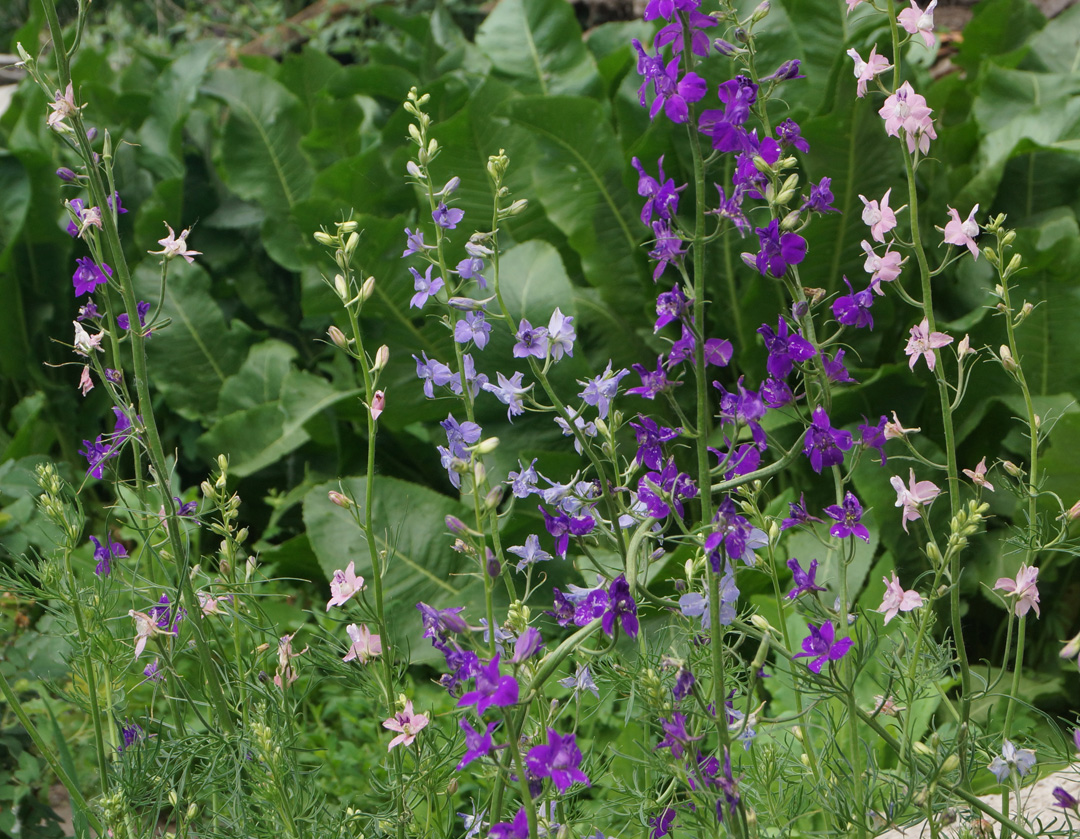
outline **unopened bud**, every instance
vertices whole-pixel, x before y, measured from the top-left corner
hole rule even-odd
[[[455,795],[459,787],[459,783],[457,778],[452,778],[447,786],[447,795],[451,796]]]
[[[1061,658],[1070,659],[1080,656],[1080,633],[1068,641],[1066,645],[1062,649],[1059,654]]]
[[[387,345],[381,345],[376,352],[374,362],[371,370],[372,374],[376,374],[384,368],[388,362],[389,358],[389,349]]]
[[[329,491],[328,496],[330,501],[341,508],[348,509],[352,507],[353,503],[349,498],[339,491]]]
[[[409,175],[419,180],[423,180],[425,177],[422,171],[415,161],[410,160],[407,164],[407,171]]]
[[[354,219],[336,223],[337,228],[341,233],[346,234],[352,233],[358,231],[358,223]]]
[[[243,544],[249,536],[249,531],[246,527],[240,529],[237,533],[235,537],[235,542],[238,544]]]
[[[450,179],[439,193],[436,193],[437,196],[448,197],[454,193],[458,188],[460,184],[460,177],[455,176]]]
[[[213,486],[208,481],[204,480],[200,485],[200,488],[204,496],[209,498],[213,498],[216,494]]]
[[[1005,246],[1011,245],[1015,239],[1016,235],[1015,231],[1009,230],[1011,231],[1006,232],[1002,238],[1002,244]]]
[[[337,274],[334,278],[334,288],[339,297],[343,302],[348,300],[349,294],[348,285],[343,275]]]
[[[740,42],[745,44],[749,42],[750,38],[749,32],[743,27],[737,27],[733,33],[734,37]]]
[[[744,52],[741,48],[720,38],[713,40],[713,48],[721,55],[727,57]]]
[[[66,167],[62,167],[56,170],[56,174],[58,178],[65,182],[71,182],[76,180],[77,176],[74,171]]]
[[[333,237],[323,231],[317,231],[314,235],[315,240],[320,244],[326,246],[332,246],[336,243]]]
[[[769,13],[771,6],[769,0],[763,0],[755,10],[751,16],[751,23],[755,23],[764,19]]]
[[[491,550],[487,548],[486,565],[486,570],[489,576],[494,579],[500,575],[501,571],[501,565],[497,558]]]
[[[485,497],[484,502],[485,508],[490,510],[497,508],[502,501],[505,494],[505,487],[501,485],[497,485],[491,489]]]
[[[178,802],[179,800],[177,792],[174,790],[170,790],[167,797],[170,804],[174,808],[178,806]]]
[[[498,446],[500,442],[498,437],[491,437],[479,442],[470,448],[473,453],[480,456],[492,453]]]
[[[371,297],[374,292],[375,284],[375,278],[370,276],[365,279],[361,287],[360,297],[362,302],[366,302]]]
[[[995,249],[989,246],[984,246],[982,249],[982,253],[991,264],[997,266],[998,264],[998,257]]]
[[[332,325],[327,329],[327,334],[333,344],[341,349],[348,350],[348,340],[342,331],[337,327]]]
[[[527,199],[517,199],[508,207],[500,212],[503,217],[507,217],[521,214],[527,209],[528,205]]]
[[[359,242],[359,234],[356,232],[352,232],[346,241],[344,249],[346,256],[351,257],[355,250]]]
[[[191,802],[186,811],[186,818],[189,820],[193,819],[197,815],[199,810],[198,806],[195,802]]]
[[[970,336],[966,333],[957,346],[957,355],[960,360],[970,354],[971,350],[970,345]]]
[[[923,756],[933,756],[934,752],[928,745],[920,741],[917,741],[912,744],[912,750]]]
[[[750,618],[750,622],[761,631],[766,633],[774,631],[772,626],[766,618],[760,614],[755,614]]]
[[[800,754],[799,758],[801,763],[806,767],[810,767],[810,761],[808,756],[805,752]]]
[[[458,536],[462,536],[474,533],[459,517],[451,515],[446,515],[444,521],[446,528],[452,533]]]
[[[959,759],[957,755],[951,754],[942,765],[941,770],[942,773],[948,773],[955,772],[959,767]]]
[[[793,210],[786,215],[780,222],[780,229],[783,231],[790,231],[794,229],[799,225],[801,218],[801,214],[798,210]]]
[[[757,170],[765,174],[769,174],[773,169],[772,164],[770,164],[760,155],[753,155],[752,162]]]
[[[1011,275],[1017,271],[1022,266],[1022,259],[1021,255],[1017,253],[1012,256],[1007,267],[1006,266],[1005,272],[1007,276]]]
[[[249,556],[245,565],[245,582],[250,581],[257,568],[257,561],[254,556]]]
[[[414,124],[409,124],[408,128],[408,132],[413,141],[420,145],[422,144],[422,140],[419,128]]]
[[[1003,367],[1007,372],[1014,373],[1018,370],[1018,366],[1008,346],[1002,344],[999,349],[999,353]]]

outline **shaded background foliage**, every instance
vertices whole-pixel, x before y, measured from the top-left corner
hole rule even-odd
[[[404,593],[421,568],[434,603],[462,599],[441,520],[459,506],[435,453],[432,428],[447,408],[422,396],[411,353],[447,358],[451,339],[443,325],[408,311],[412,283],[400,258],[405,229],[420,218],[417,197],[404,181],[406,118],[399,105],[412,85],[430,93],[442,152],[435,171],[463,179],[456,197],[468,230],[489,225],[491,195],[483,168],[489,154],[507,149],[513,194],[530,200],[529,210],[503,226],[505,288],[512,309],[536,323],[558,306],[577,319],[580,348],[559,370],[565,388],[607,363],[649,365],[662,346],[651,330],[654,296],[631,156],[686,181],[689,168],[667,122],[651,124],[639,103],[632,37],[648,38],[652,27],[632,19],[600,22],[562,0],[501,0],[488,11],[472,1],[356,4],[287,28],[275,25],[303,4],[110,4],[75,60],[73,73],[92,120],[112,133],[125,215],[121,232],[146,300],[157,292],[157,259],[146,255],[169,225],[189,228],[202,258],[171,270],[163,311],[173,322],[149,343],[157,395],[185,500],[192,500],[213,456],[227,451],[259,558],[294,583],[300,607],[323,592],[322,576],[365,552],[323,501],[328,488],[361,486],[366,443],[353,374],[320,337],[341,313],[311,232],[350,214],[360,222],[365,269],[378,281],[363,324],[371,343],[393,348],[377,458],[384,528],[403,560],[393,566],[389,591]],[[1069,9],[1051,24],[1025,0],[982,0],[960,39],[934,57],[915,44],[906,60],[944,131],[919,173],[927,236],[946,221],[945,206],[1008,214],[1027,262],[1020,293],[1038,305],[1021,333],[1025,365],[1050,432],[1045,481],[1068,505],[1080,497],[1080,348],[1074,337],[1080,329],[1080,77],[1077,70],[1080,9]],[[80,397],[65,346],[77,308],[68,280],[80,246],[64,233],[63,199],[76,196],[52,174],[67,161],[44,126],[44,95],[24,83],[0,123],[0,551],[19,554],[47,541],[33,510],[32,465],[47,457],[77,465],[77,442],[100,433],[107,406],[98,393]],[[860,193],[873,198],[902,183],[900,158],[883,133],[872,97],[861,101],[836,33],[860,52],[887,41],[879,20],[824,0],[777,0],[760,31],[758,65],[763,74],[796,57],[805,74],[771,116],[796,119],[811,145],[804,177],[830,177],[840,212],[812,224],[802,280],[832,295],[862,272]],[[941,427],[937,408],[898,353],[911,319],[887,298],[875,307],[875,330],[853,338],[848,354],[857,383],[836,399],[834,424],[850,424],[895,408],[906,426]],[[736,339],[735,375],[761,380],[765,357],[754,329],[776,320],[779,291],[741,261],[736,244],[709,265],[715,336]],[[1057,644],[1080,620],[1076,565],[1067,556],[1043,564],[1041,579],[1057,592],[1033,636],[1031,694],[1048,710],[1063,711],[1077,676],[1057,663]],[[986,457],[1022,460],[1028,444],[1008,423],[1017,406],[991,364],[976,371],[959,435],[962,466]],[[511,427],[496,400],[485,401],[477,421],[503,441],[493,460],[501,478],[522,457],[538,457],[548,474],[569,474],[576,467],[556,429],[523,417]],[[864,462],[855,477],[859,492],[876,510],[873,550],[857,561],[857,588],[918,557],[900,529],[884,473]],[[948,331],[996,347],[993,311],[978,309],[993,275],[983,260],[963,262],[934,281]],[[1015,568],[1009,546],[994,527],[973,554],[962,582],[973,621],[998,626],[1001,606],[980,588]],[[14,3],[0,20],[0,39],[37,45],[44,36],[36,5]],[[775,486],[780,499],[823,489],[807,468]],[[1019,515],[1014,499],[1000,493],[989,498],[1002,525]],[[522,510],[507,526],[510,541],[535,528],[535,514]],[[997,639],[988,631],[974,657],[993,655]],[[301,609],[281,604],[282,622],[302,622]],[[91,484],[84,499],[105,504],[108,492]],[[770,428],[789,443],[795,428]],[[508,355],[495,341],[486,357]]]

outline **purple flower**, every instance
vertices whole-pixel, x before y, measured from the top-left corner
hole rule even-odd
[[[588,404],[597,408],[600,419],[607,418],[611,403],[618,392],[618,387],[620,380],[631,372],[625,368],[616,372],[612,373],[612,363],[610,359],[603,373],[587,381],[577,380],[586,387],[578,396]]]
[[[682,757],[686,749],[692,742],[702,739],[702,735],[692,737],[686,730],[686,716],[680,712],[674,711],[670,720],[660,717],[661,728],[666,736],[654,749],[670,748],[672,756],[677,759]]]
[[[674,56],[660,72],[653,73],[651,79],[656,97],[650,109],[650,119],[654,119],[662,108],[667,117],[674,123],[687,123],[689,112],[688,106],[702,99],[707,91],[707,85],[704,79],[694,72],[689,72],[680,78],[679,74],[680,56]]]
[[[540,632],[534,627],[530,626],[516,639],[514,649],[514,654],[511,660],[513,663],[518,664],[526,660],[536,654],[544,645]]]
[[[484,269],[484,261],[478,257],[469,257],[457,263],[456,270],[460,277],[465,280],[475,279],[480,289],[487,289],[487,280],[481,273]]]
[[[486,320],[484,313],[480,311],[471,311],[466,313],[464,318],[457,321],[454,330],[455,342],[464,344],[473,341],[480,350],[484,349],[488,343],[491,330],[491,326]]]
[[[522,371],[516,371],[509,380],[501,372],[497,372],[497,386],[486,382],[482,385],[483,389],[494,394],[502,403],[508,406],[508,417],[512,422],[512,417],[524,414],[523,396],[534,386],[522,387],[523,375]]]
[[[491,825],[488,835],[490,839],[529,839],[529,830],[526,810],[523,806],[517,812],[512,823],[502,822]]]
[[[608,636],[613,635],[616,622],[620,624],[624,632],[631,638],[636,638],[639,628],[636,603],[631,595],[629,585],[624,576],[619,574],[612,582],[608,589],[608,602],[607,607],[602,617],[602,629]]]
[[[121,753],[132,746],[142,741],[145,737],[145,731],[136,723],[129,722],[121,726],[121,742],[117,747],[117,751]]]
[[[1011,741],[1004,739],[1001,755],[994,758],[988,767],[999,783],[1003,784],[1007,782],[1014,767],[1021,778],[1030,772],[1036,762],[1036,754],[1030,749],[1017,749]]]
[[[459,726],[465,734],[466,746],[466,751],[461,760],[455,768],[459,771],[475,759],[486,756],[493,749],[492,732],[500,723],[494,722],[488,724],[483,734],[476,731],[464,718],[459,721]]]
[[[438,610],[420,601],[416,608],[421,612],[424,638],[440,639],[445,640],[451,634],[459,634],[468,630],[468,623],[459,615],[465,607],[456,607]]]
[[[799,235],[791,232],[779,233],[779,220],[773,219],[766,228],[755,228],[759,237],[760,249],[755,261],[761,275],[765,276],[768,271],[778,278],[784,274],[789,266],[802,262],[806,254],[806,241]]]
[[[1054,806],[1064,809],[1068,809],[1077,810],[1080,806],[1080,801],[1063,788],[1059,786],[1053,789],[1052,793],[1055,799]]]
[[[844,280],[850,293],[839,297],[833,302],[832,308],[834,316],[838,323],[847,326],[873,329],[873,318],[870,310],[874,302],[874,296],[871,286],[860,292],[854,292],[850,283],[845,275]]]
[[[651,223],[654,214],[661,219],[670,220],[674,218],[677,212],[679,199],[678,193],[687,186],[676,187],[673,178],[665,179],[663,168],[663,156],[658,160],[659,180],[647,174],[637,157],[632,158],[632,164],[639,174],[638,194],[646,199],[641,212],[641,222],[647,225]]]
[[[575,695],[582,691],[588,691],[594,694],[594,696],[599,700],[599,692],[587,665],[582,665],[578,664],[577,668],[574,676],[569,676],[562,679],[558,682],[562,687],[573,690]]]
[[[519,471],[515,472],[511,471],[507,477],[511,484],[512,493],[516,498],[524,499],[534,492],[538,492],[536,484],[539,477],[534,466],[538,458],[534,458],[528,467],[524,467],[519,460]]]
[[[552,312],[546,332],[548,344],[553,361],[559,361],[563,355],[573,356],[573,344],[577,337],[572,322],[574,317],[564,315],[558,307]]]
[[[432,218],[437,225],[445,229],[455,229],[457,224],[463,219],[464,211],[456,208],[448,208],[445,202],[440,202],[435,211],[432,212]]]
[[[805,75],[800,75],[800,59],[793,59],[783,63],[774,73],[760,79],[763,82],[769,81],[778,82],[789,80],[804,79]]]
[[[842,349],[838,349],[834,355],[830,356],[822,354],[822,365],[829,381],[837,383],[851,383],[855,382],[848,372],[843,362],[843,357],[846,351]]]
[[[813,470],[820,474],[822,469],[843,464],[843,452],[852,449],[853,441],[851,431],[832,429],[830,421],[823,407],[818,406],[813,413],[812,424],[805,434],[804,453],[809,457]]]
[[[825,508],[824,512],[837,522],[830,529],[830,535],[839,538],[854,536],[868,543],[869,535],[867,528],[859,523],[863,512],[860,502],[849,490],[845,496],[842,505],[831,505]]]
[[[676,813],[673,808],[667,807],[660,814],[649,819],[649,824],[652,828],[650,835],[650,839],[661,839],[670,832]]]
[[[103,474],[103,464],[105,460],[116,457],[118,453],[111,444],[104,443],[102,435],[98,435],[94,441],[83,440],[83,448],[77,452],[84,456],[88,463],[86,475],[101,479]]]
[[[177,608],[174,620],[172,607],[169,597],[163,594],[156,605],[149,608],[146,613],[155,622],[158,629],[177,636],[179,625],[186,614],[183,609]]]
[[[659,393],[666,392],[681,384],[681,382],[669,380],[663,364],[663,356],[659,356],[656,371],[650,371],[639,364],[633,364],[632,368],[640,377],[642,383],[641,387],[631,388],[626,391],[627,394],[638,395],[646,399],[653,400]]]
[[[812,672],[819,674],[826,661],[833,661],[841,659],[848,651],[853,643],[850,637],[835,641],[835,629],[831,622],[826,622],[819,628],[811,624],[807,624],[811,634],[802,641],[803,651],[794,655],[793,658],[806,657],[812,658],[808,665]]]
[[[410,267],[409,271],[414,276],[414,287],[415,293],[410,301],[410,308],[422,308],[431,296],[435,295],[443,288],[444,284],[442,277],[431,278],[433,265],[429,265],[422,277],[415,268]]]
[[[775,131],[777,140],[782,148],[793,147],[804,153],[809,153],[809,144],[801,135],[801,130],[798,124],[789,118],[777,125]],[[823,179],[822,183],[827,190],[829,183],[829,179]],[[827,201],[831,203],[831,196]]]
[[[591,532],[595,526],[595,521],[591,516],[571,517],[563,513],[557,516],[551,516],[543,506],[538,505],[538,509],[544,514],[546,528],[549,534],[555,538],[556,555],[561,558],[565,558],[570,535],[581,536]]]
[[[550,777],[560,793],[565,793],[575,781],[590,786],[589,778],[579,769],[582,758],[582,754],[576,744],[574,734],[562,736],[553,729],[548,728],[548,744],[535,746],[530,749],[526,758],[527,768],[535,775],[540,778]]]
[[[476,372],[474,360],[469,352],[462,355],[463,365],[463,369],[466,389],[474,400],[477,396],[481,389],[485,388],[489,380],[486,374]],[[456,393],[460,395],[460,377],[455,376],[451,383],[452,390]]]
[[[76,217],[81,218],[86,205],[82,199],[76,198],[70,200],[68,203],[70,210]],[[79,234],[79,225],[73,220],[69,220],[65,231],[73,238],[77,238]]]
[[[456,378],[452,370],[446,365],[434,359],[429,359],[423,351],[422,358],[413,357],[417,365],[417,377],[424,381],[423,390],[427,398],[434,398],[434,386],[445,386],[451,384]]]
[[[97,562],[95,569],[95,574],[100,577],[107,576],[111,573],[111,559],[127,558],[126,550],[122,544],[114,542],[107,535],[105,546],[98,539],[91,535],[90,540],[95,544],[94,558]]]
[[[681,701],[686,698],[691,694],[695,681],[695,677],[690,669],[684,665],[679,668],[672,691],[675,701]]]
[[[447,419],[440,422],[446,433],[450,451],[457,457],[468,459],[470,455],[466,447],[476,444],[481,437],[482,429],[477,423],[469,421],[458,423],[452,414],[448,414]]]
[[[517,546],[508,548],[507,552],[518,556],[520,560],[516,567],[519,572],[523,571],[526,566],[542,561],[547,561],[551,559],[551,555],[541,548],[539,542],[539,538],[534,534],[529,534],[526,539],[524,546]]]
[[[414,233],[407,227],[405,230],[407,237],[407,245],[402,255],[402,259],[414,253],[420,253],[427,249],[435,248],[435,246],[425,244],[422,230],[418,228]]]
[[[475,676],[475,690],[464,693],[457,703],[458,707],[476,705],[476,713],[482,716],[489,706],[504,707],[516,704],[519,696],[519,686],[517,680],[511,675],[499,676],[499,655],[497,654],[486,666],[481,666]]]
[[[817,185],[811,184],[810,195],[804,199],[804,203],[800,208],[800,212],[808,209],[813,212],[824,214],[832,212],[839,213],[840,211],[831,205],[834,199],[834,195],[831,191],[831,179],[823,176]]]
[[[804,524],[810,521],[821,522],[821,520],[808,514],[806,508],[803,494],[800,494],[800,498],[798,502],[789,502],[789,517],[781,522],[781,531]]]
[[[692,301],[685,296],[680,285],[676,285],[670,291],[661,293],[658,297],[656,307],[657,318],[654,325],[654,332],[658,332],[663,327],[675,320],[685,320],[691,317],[690,311]]]
[[[886,462],[886,456],[884,451],[884,447],[886,442],[885,429],[888,420],[883,414],[876,425],[860,424],[858,428],[861,436],[861,444],[868,449],[875,449],[880,455],[880,463],[883,467]]]
[[[652,277],[655,283],[669,264],[676,262],[686,251],[681,247],[682,241],[672,230],[668,222],[663,220],[655,220],[651,225],[655,239],[653,248],[648,253],[649,258],[657,261]]]
[[[145,319],[151,307],[150,303],[146,301],[139,301],[137,304],[137,313],[140,325],[145,327]],[[129,318],[126,312],[117,315],[116,320],[117,325],[121,328],[127,330],[130,326]]]
[[[767,369],[771,377],[781,380],[786,378],[795,363],[802,363],[814,358],[817,353],[813,345],[798,333],[790,333],[790,328],[786,320],[779,317],[776,333],[765,323],[756,331],[763,337],[768,354]]]
[[[817,591],[822,592],[827,590],[826,588],[816,585],[816,573],[818,566],[818,560],[811,560],[808,569],[804,571],[796,558],[790,558],[787,563],[793,574],[793,581],[796,587],[788,593],[787,597],[793,601],[802,594]]]
[[[541,360],[546,358],[549,346],[548,330],[543,327],[532,327],[529,321],[523,318],[520,322],[518,330],[515,336],[517,341],[513,348],[513,355],[517,358],[522,358],[533,356]]]
[[[99,286],[106,284],[112,275],[112,269],[103,262],[100,269],[91,257],[80,257],[77,261],[78,266],[72,277],[76,298],[92,292]]]

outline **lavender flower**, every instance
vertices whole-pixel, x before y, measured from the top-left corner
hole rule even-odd
[[[525,394],[533,387],[532,383],[527,387],[522,387],[523,375],[522,371],[516,371],[509,380],[501,372],[497,372],[497,386],[485,382],[482,386],[484,390],[492,393],[502,402],[508,406],[507,416],[512,421],[513,416],[521,415],[524,411],[523,400]]]
[[[993,759],[988,767],[999,783],[1003,784],[1007,782],[1014,768],[1020,777],[1027,775],[1036,763],[1036,756],[1033,751],[1026,749],[1017,749],[1011,741],[1004,739],[1001,754]]]
[[[552,558],[550,554],[543,550],[540,546],[538,537],[534,534],[527,535],[524,546],[516,546],[508,548],[507,552],[518,556],[520,560],[516,567],[517,571],[521,572],[529,565],[542,561],[547,561]]]
[[[517,358],[535,357],[541,360],[545,359],[548,353],[549,345],[548,329],[541,327],[533,328],[528,320],[522,318],[516,335],[517,342],[513,348],[513,355]]]
[[[638,634],[639,626],[637,616],[637,606],[630,592],[629,584],[623,575],[619,575],[612,582],[608,590],[608,603],[602,617],[602,630],[609,635],[613,635],[616,623],[620,624],[624,632],[631,638],[635,638]]]
[[[448,208],[445,202],[439,202],[436,210],[432,212],[432,217],[435,223],[440,227],[446,229],[455,229],[458,223],[463,219],[464,211],[456,208]]]
[[[471,311],[466,313],[464,318],[457,321],[454,330],[455,342],[464,344],[473,341],[480,350],[484,349],[488,343],[491,330],[491,326],[487,321],[483,311]]]
[[[460,762],[456,765],[455,769],[460,771],[471,762],[476,759],[488,755],[493,747],[492,732],[500,723],[494,722],[488,724],[483,734],[476,731],[464,718],[459,721],[459,726],[465,734],[466,746],[466,751]]]
[[[76,260],[78,266],[72,278],[76,298],[92,292],[99,286],[106,284],[112,275],[112,269],[104,262],[100,267],[89,257],[82,257]]]
[[[413,276],[415,293],[410,301],[410,308],[421,308],[425,305],[429,298],[437,294],[445,286],[442,277],[431,277],[433,266],[429,265],[422,277],[415,268],[410,267],[409,271]]]
[[[605,371],[601,374],[587,381],[578,380],[578,383],[586,387],[579,395],[586,403],[597,408],[599,416],[602,420],[607,417],[611,404],[618,392],[618,388],[620,380],[631,372],[625,368],[616,372],[612,373],[612,361],[608,361]]]
[[[482,715],[490,706],[505,707],[518,703],[519,687],[517,680],[511,675],[499,676],[499,660],[500,656],[497,654],[486,666],[481,666],[475,676],[475,689],[462,695],[457,704],[460,707],[475,705],[477,714]]]
[[[553,729],[548,728],[548,744],[531,747],[526,758],[527,768],[535,775],[540,778],[550,777],[560,793],[565,793],[576,781],[590,786],[589,778],[579,768],[582,758],[582,754],[576,744],[574,734],[562,736]]]
[[[562,678],[558,683],[565,688],[570,689],[574,692],[575,696],[582,691],[588,691],[594,694],[594,696],[599,700],[599,692],[588,666],[578,664],[575,675]]]
[[[691,736],[686,730],[686,716],[680,712],[674,711],[670,720],[660,717],[661,728],[666,736],[654,749],[670,748],[672,756],[677,759],[682,757],[687,747],[694,741],[701,740],[702,736]]]

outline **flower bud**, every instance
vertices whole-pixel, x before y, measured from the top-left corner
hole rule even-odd
[[[500,442],[498,437],[491,437],[485,440],[482,440],[468,449],[476,455],[481,456],[494,452]]]
[[[1002,344],[999,349],[999,353],[1003,367],[1007,372],[1014,373],[1018,370],[1018,366],[1008,346]]]
[[[375,278],[372,276],[368,276],[361,286],[360,297],[361,302],[366,302],[373,294],[375,286]]]
[[[794,229],[800,224],[801,214],[798,210],[793,210],[786,215],[781,221],[780,228],[783,231],[790,231]]]
[[[471,298],[458,296],[450,298],[447,302],[449,306],[459,311],[479,311],[484,310],[485,306],[492,298],[488,298],[485,300],[476,300]]]
[[[20,63],[25,64],[33,64],[33,59],[32,57],[23,46],[21,42],[17,42],[17,52],[20,58]]]
[[[912,750],[918,754],[924,756],[933,756],[934,753],[932,749],[924,743],[920,741],[917,741],[912,744]]]
[[[1062,649],[1059,654],[1061,658],[1070,659],[1080,656],[1080,633],[1068,641],[1066,645]]]
[[[353,502],[341,492],[332,490],[327,493],[330,501],[341,508],[348,509],[353,506]]]
[[[500,216],[507,217],[521,214],[527,209],[528,205],[527,199],[516,199],[511,205],[500,212]]]
[[[344,248],[346,256],[351,258],[359,242],[359,233],[355,232],[349,233],[349,235]]]
[[[714,49],[721,55],[727,57],[745,52],[743,49],[733,44],[722,39],[717,38],[713,42]]]
[[[749,32],[743,27],[737,27],[733,33],[734,37],[740,42],[745,44],[749,42],[750,38]]]
[[[1014,477],[1019,477],[1025,473],[1023,469],[1012,462],[1008,460],[1002,462],[1002,466],[1008,474]]]
[[[446,794],[449,796],[455,795],[458,790],[459,784],[457,778],[452,778],[447,786]]]
[[[1070,521],[1080,518],[1080,501],[1078,501],[1067,511],[1066,516]]]
[[[446,183],[440,192],[436,193],[436,197],[448,197],[456,191],[460,184],[460,177],[454,176]]]
[[[955,772],[959,767],[959,759],[957,755],[951,754],[942,765],[941,770],[942,773],[948,773]]]
[[[1011,231],[1006,232],[1002,238],[1002,245],[1007,246],[1011,245],[1015,239],[1016,235],[1015,231],[1009,230]]]
[[[409,136],[419,145],[422,145],[422,140],[419,128],[414,124],[409,124],[408,129]]]
[[[458,536],[463,536],[474,532],[459,518],[452,515],[446,515],[444,521],[446,528],[452,533]]]
[[[489,576],[494,579],[500,575],[501,571],[501,565],[492,551],[488,548],[486,551],[486,570]]]
[[[179,800],[177,792],[174,790],[170,790],[167,797],[170,804],[174,808],[178,806],[178,802]]]
[[[497,485],[491,489],[485,497],[484,502],[485,509],[491,510],[497,508],[502,501],[505,494],[505,487],[502,485]]]
[[[987,260],[993,265],[998,266],[998,259],[996,251],[991,246],[984,246],[982,251]]]
[[[341,349],[348,350],[348,340],[342,331],[337,327],[332,325],[327,329],[327,334],[333,344]]]
[[[1017,253],[1012,256],[1005,271],[1006,277],[1016,272],[1022,266],[1022,259],[1021,255]]]
[[[56,174],[59,179],[65,182],[70,182],[75,181],[78,177],[74,171],[66,167],[62,167],[56,170]]]
[[[769,0],[763,0],[755,10],[751,16],[750,22],[755,23],[759,22],[765,18],[769,13],[771,6]]]
[[[87,139],[92,142],[96,137],[98,132],[96,127],[92,126],[86,129],[86,133]],[[111,141],[108,134],[106,134],[106,143],[105,152],[106,156],[111,156]]]
[[[971,353],[970,344],[970,336],[966,333],[957,346],[957,354],[959,360],[963,358]]]
[[[384,369],[389,359],[389,349],[387,345],[381,345],[376,352],[374,362],[371,371],[373,375],[377,374],[383,369]]]
[[[320,244],[326,246],[333,246],[335,243],[335,239],[323,231],[315,231],[314,236],[315,240]]]
[[[424,180],[425,177],[422,171],[415,161],[410,160],[407,164],[407,171],[409,175],[419,180]]]
[[[339,232],[343,234],[356,232],[358,229],[358,223],[353,220],[348,220],[346,221],[336,223],[336,226]]]

